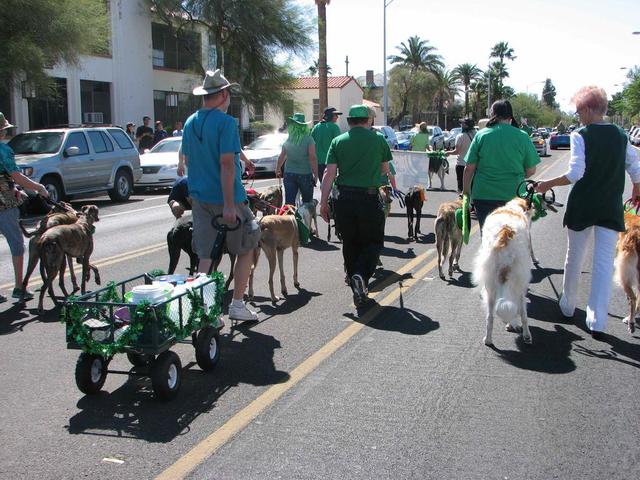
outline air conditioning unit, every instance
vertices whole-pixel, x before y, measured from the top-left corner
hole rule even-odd
[[[85,112],[84,115],[84,123],[96,124],[100,124],[104,123],[104,119],[103,121],[104,116],[103,112]]]

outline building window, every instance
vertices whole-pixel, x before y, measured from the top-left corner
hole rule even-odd
[[[54,78],[52,91],[46,92],[37,92],[36,98],[31,98],[27,99],[28,103],[29,117],[29,129],[40,129],[64,125],[68,124],[67,78]]]
[[[318,99],[313,99],[313,120],[314,124],[319,122],[320,120],[320,100]]]
[[[81,102],[82,122],[90,124],[111,124],[111,107],[110,82],[103,82],[80,80],[81,94]]]
[[[262,104],[255,104],[253,108],[253,120],[255,121],[264,122],[264,105]]]
[[[195,71],[202,61],[201,46],[201,37],[199,33],[193,32],[181,32],[177,38],[168,26],[155,23],[152,23],[152,45],[153,53],[152,62],[154,67],[166,68],[184,71]]]
[[[197,97],[190,94],[172,91],[162,91],[154,90],[154,118],[163,122],[164,129],[170,132],[173,131],[176,121],[181,121],[184,123],[189,116],[195,111],[201,107],[201,97]],[[177,97],[177,105],[173,105],[172,97]]]

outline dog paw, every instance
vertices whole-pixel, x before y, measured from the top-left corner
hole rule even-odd
[[[294,286],[296,289],[300,289],[300,284],[299,282],[295,282],[294,285]]]
[[[510,323],[509,323],[505,325],[505,330],[510,333],[519,333],[522,331],[522,327],[518,325],[514,325]]]
[[[623,318],[622,321],[623,324],[629,325],[630,321],[629,323],[630,318],[631,317],[627,316]]]
[[[439,273],[439,277],[443,280],[445,280],[445,276],[443,272],[441,270]]]
[[[523,336],[523,339],[524,343],[531,345],[533,343],[532,338],[530,335],[528,336]]]
[[[483,340],[484,345],[489,346],[493,346],[493,343],[491,338],[489,337],[484,337]]]

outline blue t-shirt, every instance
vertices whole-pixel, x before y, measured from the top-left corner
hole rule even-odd
[[[201,109],[190,116],[185,123],[183,130],[182,153],[188,157],[188,187],[191,197],[201,202],[219,205],[224,204],[221,180],[220,155],[231,153],[235,154],[234,202],[239,203],[246,201],[247,195],[241,180],[242,171],[240,161],[240,139],[235,119],[218,109]]]
[[[15,156],[13,151],[5,142],[0,142],[0,174],[3,173],[10,174],[16,172],[20,172],[15,162]]]

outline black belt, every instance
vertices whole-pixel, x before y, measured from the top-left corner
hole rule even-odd
[[[338,185],[338,188],[341,193],[352,193],[364,195],[378,195],[380,190],[376,187],[354,187],[350,186]]]

